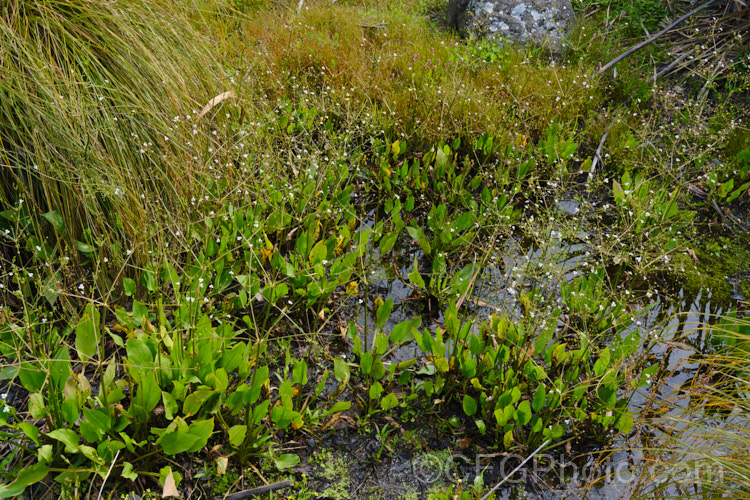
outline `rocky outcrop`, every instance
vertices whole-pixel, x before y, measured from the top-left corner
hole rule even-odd
[[[544,45],[553,51],[559,51],[566,34],[573,24],[575,17],[570,0],[449,0],[448,9],[449,23],[465,35],[472,34],[494,38],[502,38],[515,42],[533,41]]]

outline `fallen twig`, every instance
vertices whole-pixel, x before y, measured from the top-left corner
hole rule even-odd
[[[734,228],[732,224],[730,224],[726,217],[714,199],[710,199],[712,206],[721,218],[723,224],[731,231],[734,236],[737,236],[737,233]]]
[[[491,496],[499,487],[512,477],[514,473],[518,471],[522,467],[535,455],[551,441],[545,440],[542,444],[504,478],[496,485],[489,492],[483,496],[481,500],[485,500]]]
[[[650,77],[649,82],[654,83],[657,79],[662,77],[669,73],[673,69],[681,63],[692,54],[685,52],[678,57],[673,61]]]
[[[103,490],[106,483],[116,462],[119,455],[119,450],[117,450],[111,464],[103,481],[99,491],[98,493],[97,500],[101,500]]]
[[[292,482],[287,480],[239,492],[226,496],[224,500],[241,500],[257,496],[263,495],[267,493],[292,486]]]
[[[380,29],[384,29],[386,28],[388,23],[382,22],[374,24],[358,24],[357,26],[362,27],[360,28]]]
[[[592,178],[596,167],[599,162],[604,163],[602,156],[603,148],[607,137],[614,124],[618,120],[612,120],[603,134],[593,158],[590,170],[588,176],[588,181]]]
[[[749,225],[745,223],[733,214],[729,212],[726,215],[727,218],[743,231],[746,232],[750,232],[750,227]]]
[[[708,0],[708,1],[684,15],[660,31],[650,37],[646,40],[629,49],[612,60],[593,74],[594,77],[602,74],[626,57],[646,46],[670,31],[687,19],[697,13],[705,9],[715,2],[717,0]]]

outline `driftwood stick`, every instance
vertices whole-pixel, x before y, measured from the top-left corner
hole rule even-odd
[[[617,119],[613,118],[602,136],[594,155],[588,177],[589,181],[593,177],[596,167],[599,162],[604,163],[602,155],[605,142],[610,131],[614,125],[617,121]]]
[[[685,52],[678,57],[673,61],[650,77],[649,82],[652,83],[656,81],[657,79],[662,77],[668,73],[682,62],[691,55],[689,52]]]
[[[513,476],[513,474],[523,467],[526,463],[548,444],[550,443],[550,439],[544,441],[541,445],[528,456],[514,469],[508,474],[496,485],[486,494],[482,498],[481,500],[485,500],[491,496],[500,486]]]
[[[101,500],[104,487],[118,458],[120,449],[119,451],[118,449],[109,468],[102,484],[99,491],[97,498],[97,500]]]
[[[593,159],[589,174],[590,177],[594,174],[596,166],[599,161],[603,162],[602,156],[603,148],[605,142],[611,127],[610,125],[605,131],[599,143]]]
[[[697,13],[705,9],[715,2],[717,0],[708,0],[708,1],[684,15],[660,31],[650,37],[646,40],[629,49],[608,63],[593,74],[593,76],[599,76],[626,57],[646,46],[673,29],[687,19]]]
[[[242,500],[253,497],[263,495],[267,493],[292,486],[291,480],[283,481],[264,486],[242,491],[226,496],[224,500]]]
[[[710,200],[713,207],[720,217],[723,223],[732,233],[736,238],[737,233],[732,224],[730,224],[726,217],[714,199],[713,198]]]

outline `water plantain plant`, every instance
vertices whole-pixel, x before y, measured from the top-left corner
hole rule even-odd
[[[425,331],[417,341],[425,352],[430,354],[437,374],[435,381],[425,381],[425,393],[431,397],[459,397],[466,415],[473,418],[479,433],[492,435],[507,449],[517,446],[534,447],[543,441],[556,442],[565,436],[575,435],[590,427],[590,436],[603,437],[610,428],[627,433],[632,429],[633,420],[621,391],[627,390],[626,374],[633,375],[623,364],[636,353],[641,339],[635,331],[625,338],[618,337],[605,347],[591,342],[585,332],[557,334],[556,329],[558,316],[553,314],[540,331],[533,326],[496,314],[476,332],[470,323],[460,324],[455,308],[449,308],[446,314],[446,329],[432,334]]]
[[[214,440],[221,447],[221,459],[242,462],[271,450],[273,433],[320,422],[325,417],[349,408],[349,401],[332,402],[330,407],[317,404],[329,372],[318,372],[322,379],[311,391],[312,402],[300,402],[308,387],[308,365],[304,359],[293,360],[287,349],[283,369],[271,377],[268,362],[268,336],[258,338],[255,322],[246,315],[240,322],[212,307],[204,311],[218,293],[230,285],[239,287],[235,300],[247,310],[248,293],[265,296],[260,311],[283,298],[289,289],[273,285],[263,290],[246,275],[233,275],[225,281],[218,244],[212,258],[202,254],[180,274],[170,264],[155,272],[144,271],[143,285],[131,280],[123,286],[133,298],[130,308],[116,306],[111,310],[91,301],[77,322],[62,329],[44,322],[23,326],[6,321],[0,327],[0,354],[9,362],[2,370],[3,379],[16,380],[29,395],[27,419],[17,420],[12,415],[4,415],[5,436],[22,442],[12,456],[25,465],[18,480],[0,487],[1,497],[15,496],[50,473],[60,484],[78,484],[96,473],[102,480],[115,463],[120,477],[134,481],[140,476],[162,477],[153,468],[149,457],[197,452]],[[33,360],[23,353],[32,353],[26,334],[38,335],[61,347],[48,356],[41,352]],[[149,303],[153,291],[171,287],[174,302],[165,306],[161,296]],[[279,467],[287,467],[295,461],[289,456],[279,457]],[[103,321],[108,314],[114,316],[116,323]]]
[[[369,398],[363,402],[369,414],[402,406],[419,392],[439,404],[451,401],[459,402],[479,433],[493,438],[496,445],[507,449],[536,447],[544,441],[556,445],[565,439],[596,438],[603,439],[612,432],[630,433],[634,422],[628,402],[633,390],[647,384],[659,364],[648,365],[638,353],[643,343],[639,330],[633,326],[637,316],[646,312],[647,308],[634,315],[610,300],[602,286],[604,273],[600,270],[589,277],[580,277],[563,287],[563,309],[555,309],[541,325],[527,317],[512,318],[504,314],[493,314],[490,320],[478,325],[472,320],[462,322],[454,300],[444,312],[444,326],[420,330],[421,319],[407,320],[395,325],[389,335],[382,330],[393,307],[391,300],[379,304],[369,346],[352,322],[348,331]],[[416,360],[384,361],[394,349],[407,341],[415,341],[426,357],[426,364],[417,367]],[[468,282],[472,273],[465,273],[463,282]]]

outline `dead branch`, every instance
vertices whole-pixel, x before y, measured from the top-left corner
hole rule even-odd
[[[708,0],[707,2],[692,10],[646,40],[629,49],[612,60],[593,74],[594,77],[600,75],[625,58],[656,40],[670,31],[690,17],[712,5],[717,0]]]

